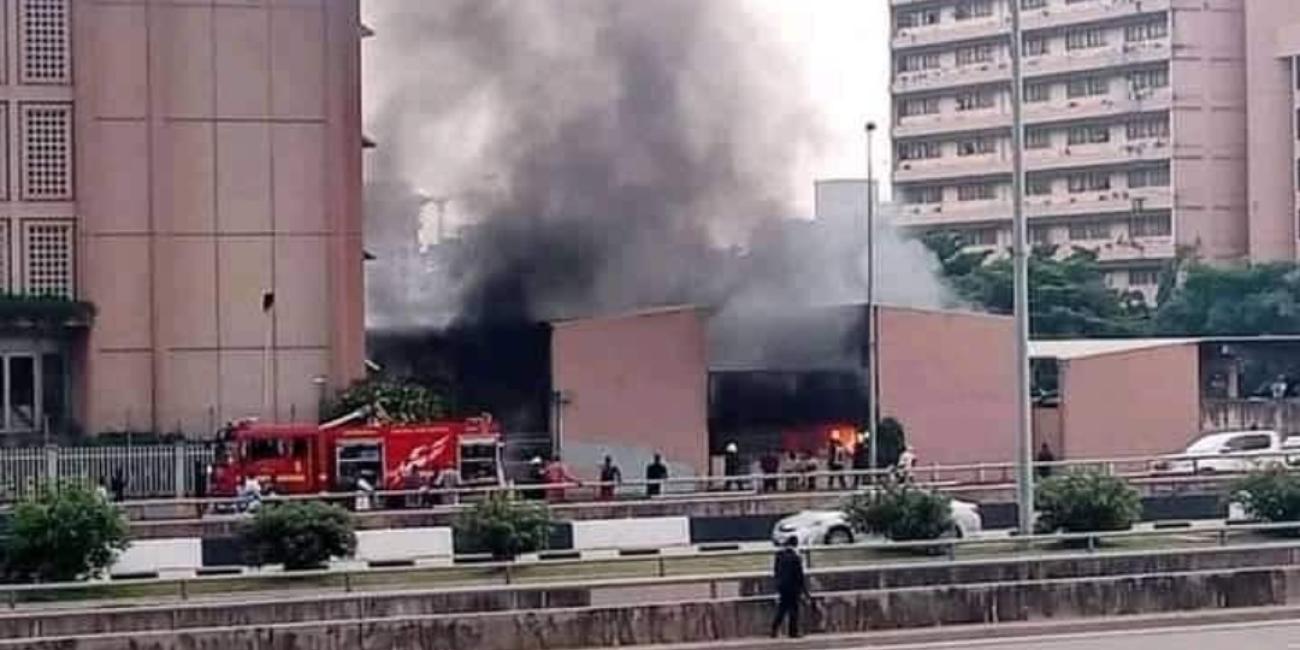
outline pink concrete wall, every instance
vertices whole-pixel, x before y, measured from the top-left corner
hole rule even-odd
[[[1013,460],[1015,447],[1015,376],[1013,322],[1010,318],[970,313],[924,311],[885,307],[880,312],[881,416],[899,418],[922,464]]]
[[[1300,4],[1291,0],[1251,0],[1246,9],[1245,33],[1246,79],[1249,88],[1248,119],[1249,147],[1248,170],[1249,175],[1250,257],[1256,261],[1290,260],[1295,258],[1296,220],[1294,206],[1295,144],[1292,132],[1294,94],[1289,61],[1278,57],[1278,35],[1280,27],[1300,20]]]
[[[1242,72],[1245,33],[1242,0],[1198,0],[1194,2],[1176,2],[1172,28],[1175,53],[1170,72],[1175,99],[1171,127],[1175,146],[1172,176],[1175,199],[1175,241],[1181,246],[1194,246],[1206,260],[1226,261],[1238,258],[1247,252],[1246,166],[1246,76]]]
[[[319,392],[312,380],[321,375],[339,387],[363,372],[363,323],[361,213],[360,42],[358,0],[120,3],[80,0],[73,5],[79,233],[79,275],[82,295],[100,308],[88,345],[82,419],[90,432],[129,426],[207,434],[214,422],[249,415],[283,419],[314,417]],[[269,289],[277,294],[274,312],[263,314],[260,296]]]
[[[1063,438],[1063,449],[1057,454],[1073,458],[1160,454],[1177,451],[1199,433],[1198,347],[1194,344],[1183,344],[1062,361],[1060,383]]]
[[[706,313],[700,309],[688,308],[555,324],[551,344],[553,390],[563,391],[570,402],[563,410],[563,446],[566,460],[577,474],[591,476],[604,453],[612,453],[623,468],[625,478],[641,477],[644,463],[654,451],[662,452],[676,474],[705,474],[708,468]]]

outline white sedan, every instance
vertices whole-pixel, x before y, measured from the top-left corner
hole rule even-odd
[[[779,520],[775,526],[772,535],[773,542],[779,546],[794,537],[800,546],[827,544],[850,544],[856,541],[866,541],[871,537],[861,531],[854,530],[843,511],[837,510],[803,511]],[[982,531],[982,519],[977,504],[951,499],[951,514],[953,526],[946,536],[958,538],[968,538]]]

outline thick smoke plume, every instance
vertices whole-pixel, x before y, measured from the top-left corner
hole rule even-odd
[[[368,45],[369,128],[379,145],[369,161],[368,244],[379,259],[370,271],[372,324],[381,327],[430,326],[570,317],[672,303],[748,305],[828,304],[862,299],[861,250],[844,244],[842,233],[798,234],[812,226],[799,220],[792,199],[798,192],[792,169],[820,145],[819,123],[795,68],[742,0],[372,0],[369,19],[378,34]],[[939,293],[922,254],[916,258],[901,246],[893,252],[908,275],[892,281],[905,302],[928,302]],[[422,253],[416,239],[417,220],[435,221],[439,204],[429,198],[443,199],[448,223],[470,224]]]

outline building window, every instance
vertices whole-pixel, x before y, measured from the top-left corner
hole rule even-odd
[[[69,15],[68,0],[21,0],[19,5],[20,55],[21,82],[28,84],[67,84],[71,75],[70,52]]]
[[[1145,269],[1132,269],[1128,271],[1128,284],[1131,286],[1155,286],[1159,284],[1160,276],[1160,270],[1147,268]]]
[[[27,200],[69,200],[73,198],[72,112],[70,104],[22,104],[21,111],[22,155],[21,160],[22,197]]]
[[[1066,37],[1066,46],[1067,50],[1076,50],[1102,47],[1106,45],[1106,32],[1105,28],[1095,27],[1097,28],[1074,29],[1067,32]]]
[[[1024,101],[1027,103],[1042,102],[1049,101],[1051,96],[1051,83],[1039,82],[1041,83],[1027,83],[1024,87]]]
[[[1037,245],[1046,245],[1051,243],[1051,239],[1052,229],[1048,226],[1030,226],[1028,230],[1028,235],[1031,243]]]
[[[1108,223],[1103,221],[1087,221],[1089,222],[1072,223],[1068,225],[1069,239],[1073,241],[1095,241],[1106,240],[1110,238],[1110,227]]]
[[[956,20],[966,20],[975,18],[992,16],[994,12],[993,0],[964,0],[956,6],[954,15]]]
[[[1025,56],[1041,56],[1050,53],[1049,40],[1046,36],[1026,36],[1023,41],[1023,52]]]
[[[958,201],[994,200],[996,194],[996,186],[992,183],[970,183],[958,185]]]
[[[25,293],[32,295],[46,295],[70,298],[74,296],[73,275],[73,224],[69,222],[33,221],[24,223],[24,239],[23,243],[25,271]]]
[[[901,142],[898,146],[898,158],[902,160],[932,159],[941,157],[941,145],[937,142]]]
[[[984,90],[960,93],[956,98],[957,108],[958,111],[966,111],[990,108],[994,106],[995,100],[993,92]]]
[[[938,10],[932,8],[915,11],[900,12],[897,16],[896,21],[898,29],[935,25],[940,22],[940,15]]]
[[[936,69],[940,67],[940,57],[938,53],[924,53],[922,54],[913,54],[904,56],[899,59],[899,72],[911,72],[923,70]]]
[[[999,232],[997,227],[987,227],[966,230],[962,231],[960,236],[963,242],[969,246],[996,246],[998,243],[998,236]]]
[[[1110,138],[1110,130],[1108,126],[1102,125],[1087,125],[1081,126],[1071,127],[1068,132],[1068,145],[1097,144],[1109,142]]]
[[[1079,193],[1091,191],[1105,191],[1111,189],[1111,178],[1109,173],[1105,172],[1087,172],[1083,173],[1071,174],[1068,178],[1068,189],[1070,193]]]
[[[938,98],[932,97],[927,98],[906,99],[901,102],[899,109],[900,117],[907,117],[920,115],[935,114],[939,113],[939,102]]]
[[[10,222],[7,220],[0,220],[0,291],[7,294],[13,292],[13,286],[10,259],[11,244],[10,229]]]
[[[1168,167],[1155,167],[1149,168],[1132,170],[1128,174],[1128,187],[1132,189],[1148,187],[1167,187],[1170,183],[1170,173]]]
[[[1047,7],[1047,0],[1021,0],[1021,5],[1022,9],[1032,9]]]
[[[969,65],[979,63],[985,63],[993,60],[993,46],[988,44],[957,48],[956,53],[956,65]]]
[[[1166,215],[1144,215],[1132,219],[1130,223],[1130,235],[1135,238],[1158,237],[1167,237],[1172,234],[1170,217]]]
[[[1158,116],[1139,119],[1131,121],[1127,124],[1127,140],[1137,140],[1159,138],[1167,138],[1169,134],[1169,121],[1167,116]]]
[[[904,189],[903,194],[905,202],[909,204],[937,204],[942,202],[943,196],[942,187],[936,186],[929,186],[927,187],[908,187]]]
[[[1169,85],[1168,70],[1164,68],[1156,68],[1158,69],[1140,70],[1129,73],[1128,78],[1131,89],[1135,91],[1140,91],[1150,89],[1167,87]]]
[[[1125,40],[1128,42],[1137,42],[1162,39],[1168,36],[1167,22],[1163,17],[1157,20],[1149,21],[1130,25],[1125,28]]]
[[[1051,133],[1048,128],[1028,128],[1025,134],[1025,149],[1043,149],[1050,148],[1051,144]]]
[[[1109,79],[1105,77],[1097,76],[1069,80],[1067,84],[1067,97],[1072,98],[1109,94]]]
[[[996,140],[991,137],[979,137],[974,138],[959,140],[957,144],[957,155],[960,157],[979,155],[986,155],[994,153],[996,149]]]
[[[1032,177],[1027,179],[1026,184],[1026,195],[1033,196],[1051,195],[1052,191],[1052,182],[1050,178],[1042,177]]]

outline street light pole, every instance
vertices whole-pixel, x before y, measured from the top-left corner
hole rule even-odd
[[[1012,69],[1011,92],[1012,118],[1012,145],[1013,167],[1012,187],[1014,282],[1014,312],[1016,345],[1017,405],[1016,411],[1017,425],[1016,455],[1018,519],[1020,534],[1027,535],[1033,533],[1034,490],[1031,398],[1029,348],[1030,327],[1028,231],[1024,213],[1024,188],[1022,95],[1023,91],[1021,12],[1019,0],[1009,0],[1011,20],[1010,47]]]
[[[867,203],[866,208],[867,282],[866,291],[867,317],[869,396],[868,429],[869,468],[873,470],[878,469],[879,455],[879,443],[878,428],[880,412],[879,407],[879,344],[878,312],[875,302],[875,288],[877,275],[875,260],[875,226],[874,222],[876,196],[874,170],[874,153],[873,148],[876,123],[869,120],[865,125],[867,153]]]

